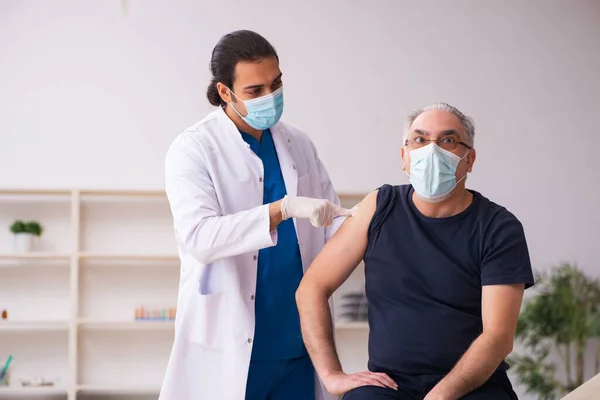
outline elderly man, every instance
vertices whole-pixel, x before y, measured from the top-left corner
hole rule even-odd
[[[314,261],[302,281],[296,294],[304,340],[316,370],[331,393],[344,395],[345,400],[380,399],[487,399],[517,399],[506,373],[508,366],[504,360],[511,351],[524,290],[534,283],[523,226],[512,213],[473,190],[466,189],[465,181],[475,162],[473,121],[451,105],[439,103],[421,109],[408,117],[402,151],[403,167],[410,179],[410,185],[383,186],[362,200],[356,214],[347,220]],[[363,259],[365,263],[366,293],[369,303],[369,371],[352,374],[345,374],[336,355],[327,300]]]

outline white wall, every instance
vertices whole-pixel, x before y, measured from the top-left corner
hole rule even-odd
[[[402,119],[413,108],[438,100],[450,102],[476,118],[478,161],[468,185],[511,209],[524,223],[535,268],[545,268],[562,260],[577,262],[587,271],[600,275],[595,248],[600,217],[600,169],[597,158],[600,133],[597,122],[600,86],[600,3],[594,0],[468,1],[309,1],[285,2],[270,0],[213,2],[187,1],[129,1],[128,15],[122,13],[119,1],[56,0],[52,2],[2,0],[0,8],[0,187],[61,187],[162,188],[164,154],[173,137],[211,110],[205,99],[210,51],[221,35],[242,27],[259,31],[279,49],[284,75],[286,103],[284,118],[306,130],[314,140],[339,192],[367,192],[386,182],[407,182],[399,161]]]

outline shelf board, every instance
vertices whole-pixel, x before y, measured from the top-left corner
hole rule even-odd
[[[179,256],[176,254],[120,254],[98,253],[80,253],[79,256],[80,260],[111,261],[179,261]]]
[[[66,260],[70,260],[71,255],[69,254],[54,253],[34,252],[28,253],[6,253],[0,254],[0,260],[36,260],[43,261]]]
[[[0,320],[0,332],[6,331],[19,332],[28,332],[51,331],[67,331],[69,327],[69,323],[61,321],[22,321]]]
[[[108,189],[107,190],[101,189],[83,189],[79,191],[82,196],[86,195],[95,196],[152,196],[150,197],[159,196],[165,196],[165,191],[163,190],[142,189],[138,190],[122,190],[118,189],[114,190]]]
[[[99,331],[174,331],[174,321],[169,320],[165,321],[157,320],[144,320],[136,321],[132,320],[128,321],[90,320],[79,320],[79,325],[81,329]]]
[[[347,201],[351,200],[360,201],[364,199],[368,193],[368,192],[364,193],[338,193],[338,198],[339,196],[340,200]]]
[[[341,321],[335,323],[335,329],[338,330],[369,330],[369,326],[367,321]]]
[[[87,196],[92,197],[145,197],[166,198],[166,194],[164,190],[141,189],[139,190],[123,190],[115,189],[117,190],[105,189],[83,189],[79,191],[82,198]]]
[[[119,395],[123,396],[128,395],[157,395],[160,391],[160,387],[154,387],[150,386],[146,387],[142,386],[138,387],[132,386],[119,386],[97,385],[77,385],[77,391],[81,393],[99,395]]]
[[[24,195],[29,196],[62,196],[71,195],[73,191],[66,189],[40,189],[18,188],[0,188],[0,196],[10,195],[15,196],[20,196]]]
[[[0,387],[0,398],[8,398],[13,399],[22,397],[24,398],[32,396],[35,396],[35,398],[55,396],[60,396],[58,395],[67,396],[67,390],[63,388],[57,387],[30,387],[12,386],[7,387]]]

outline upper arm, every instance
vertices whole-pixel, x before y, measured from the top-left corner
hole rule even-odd
[[[205,158],[200,144],[188,136],[184,134],[176,139],[169,149],[165,158],[165,189],[170,205],[176,228],[179,234],[185,235],[194,229],[200,219],[208,217],[215,217],[221,214],[214,187],[205,165]]]
[[[214,194],[214,188],[210,177],[207,171],[204,154],[200,144],[193,139],[183,133],[173,142],[168,151],[165,158],[165,184],[167,194],[175,196],[180,195],[188,195],[197,193],[208,194]],[[212,200],[206,205],[212,208],[218,208],[215,196],[210,196]]]
[[[208,264],[226,258],[257,251],[264,248],[274,246],[277,242],[277,231],[270,229],[269,205],[267,204],[225,215],[220,205],[208,166],[210,162],[207,158],[204,146],[193,137],[182,135],[171,146],[165,161],[166,190],[172,212],[177,243],[186,251],[191,254],[202,264]]]
[[[481,281],[482,285],[525,284],[526,288],[532,286],[534,282],[529,253],[524,231],[522,225],[517,218],[510,214],[505,213],[505,215],[498,217],[496,221],[493,221],[486,235],[483,251],[481,270]]]
[[[524,284],[510,284],[508,285],[490,285],[482,287],[482,306],[483,332],[491,334],[498,338],[510,349],[513,343],[523,297],[524,289]]]
[[[329,297],[348,277],[361,261],[366,251],[368,240],[368,229],[376,208],[377,192],[372,192],[363,199],[354,215],[347,218],[335,235],[329,240],[307,270],[299,289],[311,288],[320,290]]]
[[[528,287],[533,286],[534,280],[524,230],[518,219],[509,213],[505,213],[498,220],[494,221],[486,236],[483,251],[483,259],[481,269],[483,331],[492,334],[501,340],[510,349],[513,343],[524,291]]]

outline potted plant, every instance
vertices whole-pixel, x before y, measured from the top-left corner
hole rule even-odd
[[[596,340],[600,335],[600,281],[583,273],[576,265],[562,264],[545,273],[536,273],[536,296],[525,302],[519,318],[516,335],[516,341],[524,345],[524,350],[519,354],[511,355],[508,360],[516,374],[518,382],[525,387],[528,393],[537,395],[539,399],[550,400],[561,398],[583,384],[590,376],[585,376],[585,362],[594,359],[594,375],[600,373],[600,344]],[[564,378],[557,377],[556,373],[559,366],[564,372]],[[594,352],[594,357],[586,357],[586,352]],[[590,349],[589,344],[594,342],[596,349]],[[551,361],[558,358],[559,363]]]
[[[17,220],[11,225],[10,230],[13,234],[14,238],[14,251],[17,253],[25,253],[31,251],[33,248],[33,241],[34,237],[40,237],[43,232],[43,227],[38,221],[31,221],[25,222],[21,220]]]

